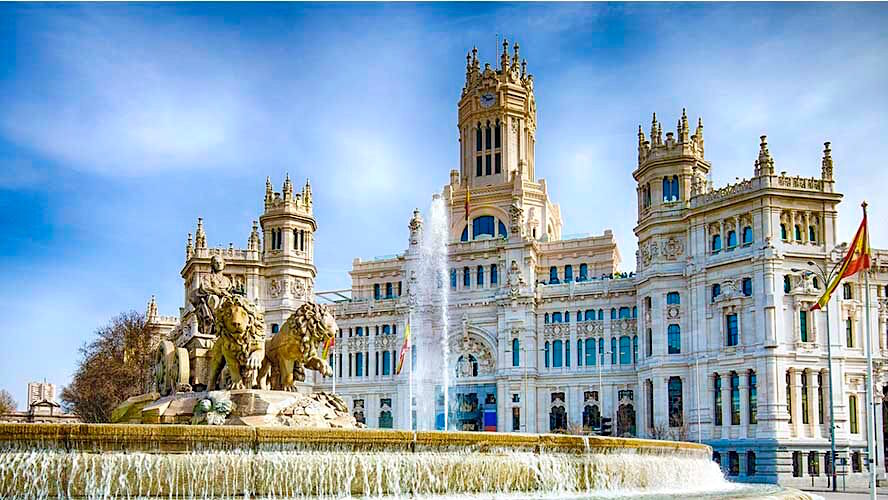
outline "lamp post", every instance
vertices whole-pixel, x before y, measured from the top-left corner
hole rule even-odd
[[[836,476],[837,478],[836,467],[835,421],[834,416],[833,387],[833,382],[834,378],[832,365],[829,310],[829,301],[823,309],[825,315],[829,381],[828,393],[830,414],[830,442],[831,450],[830,454],[831,478],[832,491],[837,491]],[[824,258],[824,265],[817,264],[813,261],[807,261],[807,265],[814,268],[814,271],[792,268],[791,272],[801,272],[803,276],[812,275],[817,276],[822,282],[824,287],[828,287],[835,275],[840,263],[836,265],[829,271],[828,266],[829,256]]]

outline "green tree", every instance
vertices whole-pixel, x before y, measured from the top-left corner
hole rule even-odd
[[[17,411],[17,404],[12,395],[7,390],[3,389],[0,392],[0,415],[10,413]]]
[[[71,384],[62,391],[61,398],[64,405],[86,422],[108,422],[114,408],[127,398],[144,393],[150,383],[153,358],[153,348],[156,343],[143,315],[134,311],[130,311],[115,317],[109,323],[96,331],[96,338],[80,347],[81,360]]]

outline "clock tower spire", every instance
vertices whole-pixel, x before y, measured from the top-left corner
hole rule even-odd
[[[515,177],[532,181],[534,177],[534,148],[536,124],[536,111],[533,90],[533,76],[527,73],[526,62],[519,58],[519,47],[516,42],[510,56],[508,40],[503,40],[499,64],[495,68],[485,62],[483,70],[479,61],[477,47],[467,54],[466,79],[459,103],[458,126],[460,132],[461,174],[462,183],[471,187],[510,182]]]

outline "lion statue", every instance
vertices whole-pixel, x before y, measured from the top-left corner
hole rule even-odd
[[[277,377],[271,376],[272,389],[279,390],[296,391],[295,381],[305,381],[305,368],[316,370],[325,376],[331,376],[333,371],[329,364],[318,352],[318,348],[333,338],[339,329],[331,311],[325,305],[305,303],[290,316],[275,336],[266,343],[266,355],[259,376],[262,381],[275,370]]]
[[[255,388],[258,383],[258,372],[262,365],[265,354],[265,329],[264,318],[247,299],[239,295],[229,294],[224,297],[214,312],[214,330],[219,334],[209,354],[208,376],[207,381],[209,390],[215,389],[223,366],[228,368],[230,383],[228,389]]]

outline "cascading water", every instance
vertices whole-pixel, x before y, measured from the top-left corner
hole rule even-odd
[[[433,200],[423,227],[418,259],[413,262],[416,279],[416,310],[412,316],[416,318],[418,324],[411,324],[419,362],[411,370],[411,385],[417,401],[418,410],[417,428],[422,429],[434,429],[437,397],[435,387],[440,386],[443,392],[444,414],[444,429],[448,428],[450,369],[448,331],[449,320],[448,315],[449,299],[447,246],[449,239],[449,221],[446,204],[442,198],[436,195]]]

